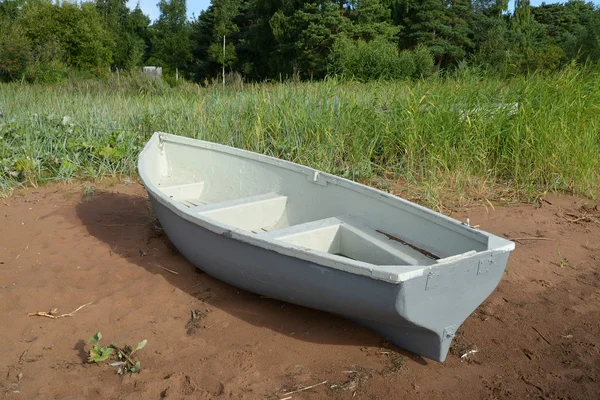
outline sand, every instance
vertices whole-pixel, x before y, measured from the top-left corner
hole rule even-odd
[[[600,399],[600,212],[591,201],[565,195],[548,197],[537,205],[481,206],[455,211],[452,216],[501,236],[519,239],[498,289],[463,323],[446,362],[439,363],[416,356],[393,346],[377,334],[339,317],[254,295],[218,281],[190,265],[153,225],[146,194],[140,184],[104,183],[84,192],[82,184],[57,184],[36,188],[20,189],[0,203],[0,336],[3,345],[0,360],[0,397],[36,399],[283,399],[492,399],[497,398]],[[145,339],[149,342],[137,355],[143,368],[139,374],[117,376],[115,367],[87,363],[88,339],[100,330],[105,344],[118,340],[120,345],[133,344]],[[57,309],[58,314],[68,313],[90,302],[72,316],[54,319],[27,313]],[[313,389],[286,394],[318,383]]]

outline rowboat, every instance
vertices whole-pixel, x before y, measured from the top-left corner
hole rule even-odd
[[[260,154],[210,142],[156,132],[145,145],[138,158],[139,174],[160,224],[173,244],[188,261],[211,276],[235,286],[260,295],[342,316],[372,329],[399,347],[432,360],[444,362],[458,327],[496,288],[503,274],[514,243],[383,191],[305,166]]]

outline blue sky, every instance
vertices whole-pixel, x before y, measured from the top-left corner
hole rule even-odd
[[[159,17],[159,11],[157,6],[158,0],[128,0],[128,6],[133,9],[139,1],[140,6],[144,13],[154,20]],[[210,5],[210,0],[187,0],[187,6],[188,14],[191,18],[194,15],[199,15],[200,11],[205,9]],[[538,5],[542,3],[542,0],[531,0],[531,5]],[[545,3],[550,3],[563,2],[565,1],[550,0],[546,0]],[[512,9],[515,0],[510,0],[510,4],[509,8]],[[600,4],[600,0],[591,0],[596,4]]]
[[[147,15],[154,21],[159,15],[159,11],[157,5],[160,0],[128,0],[127,3],[130,9],[136,8],[138,1],[143,12]],[[210,4],[210,0],[187,0],[187,6],[188,16],[191,18],[193,14],[197,16],[199,15],[200,11],[206,9]]]

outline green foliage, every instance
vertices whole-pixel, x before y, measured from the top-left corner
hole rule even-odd
[[[424,45],[419,45],[414,51],[415,77],[421,78],[430,76],[432,74],[434,66],[434,61],[433,56],[430,50]]]
[[[64,51],[59,43],[54,40],[49,40],[43,45],[38,45],[32,49],[31,54],[30,62],[27,69],[27,78],[30,82],[39,83],[57,83],[65,79],[68,75],[68,67],[64,61]]]
[[[571,58],[576,57],[578,49],[575,45],[576,40],[583,35],[586,28],[589,23],[598,12],[594,12],[595,8],[593,3],[580,0],[571,0],[561,4],[543,4],[537,7],[532,7],[531,10],[532,17],[539,23],[545,26],[545,31],[546,35],[553,39],[565,52],[569,52]]]
[[[533,69],[546,72],[556,70],[561,64],[565,62],[566,58],[565,52],[561,47],[556,44],[552,43],[548,43],[543,46],[535,51],[532,64]]]
[[[598,60],[600,56],[600,9],[585,0],[571,0],[564,3],[532,7],[529,0],[517,0],[513,14],[508,13],[508,0],[367,0],[350,2],[343,0],[272,1],[268,0],[216,0],[193,21],[187,21],[185,0],[159,0],[160,16],[153,24],[138,6],[130,11],[125,0],[95,0],[84,2],[65,2],[8,0],[0,3],[0,55],[6,62],[0,63],[0,79],[5,81],[18,80],[40,83],[56,83],[68,76],[88,72],[101,79],[107,79],[112,71],[134,70],[143,65],[162,65],[165,79],[170,85],[176,70],[187,79],[207,83],[227,67],[230,74],[242,73],[244,80],[320,79],[344,65],[361,65],[358,75],[386,77],[425,76],[430,73],[429,56],[419,50],[426,48],[439,71],[450,72],[465,62],[498,74],[548,73],[564,67],[574,60],[581,62]],[[365,59],[357,62],[356,55],[344,55],[340,53],[346,39],[353,42]],[[16,43],[23,48],[18,60],[7,52]],[[398,56],[389,56],[393,50],[383,43],[397,44]],[[359,43],[372,43],[377,49],[363,49]],[[399,65],[392,67],[391,59],[399,59]],[[425,68],[419,68],[419,58],[423,59]],[[223,55],[223,37],[227,44]],[[417,72],[411,73],[413,63]],[[407,50],[417,54],[402,53]]]
[[[396,62],[394,63],[396,73],[396,77],[401,78],[417,77],[421,77],[422,75],[426,76],[430,75],[426,71],[421,68],[425,67],[422,64],[423,60],[417,60],[417,53],[414,51],[408,51],[406,50],[398,53]],[[431,63],[433,66],[433,60],[431,57]]]
[[[20,12],[24,4],[28,0],[3,0],[0,4],[0,19],[16,20],[20,14]]]
[[[239,13],[239,0],[212,0],[211,4],[212,4],[214,16],[214,25],[213,27],[214,39],[219,40],[233,32],[237,32],[240,28],[235,24],[234,19]]]
[[[22,79],[25,75],[29,60],[30,44],[22,29],[16,26],[11,26],[5,23],[0,25],[0,80],[5,82]]]
[[[353,55],[341,56],[338,43],[343,38],[359,43],[373,43],[379,46],[377,50],[361,52],[369,59],[376,53],[387,54],[378,43],[398,43],[403,73],[382,75],[408,76],[412,64],[402,51],[427,48],[438,70],[450,71],[466,61],[489,72],[519,74],[537,71],[547,73],[564,67],[574,60],[581,62],[598,60],[600,56],[599,8],[584,0],[571,0],[564,3],[532,7],[529,0],[517,0],[513,14],[508,14],[508,0],[366,0],[358,2],[319,0],[274,2],[270,0],[216,0],[193,21],[186,20],[186,0],[159,0],[160,18],[152,24],[138,6],[130,11],[125,0],[97,0],[79,3],[67,2],[8,0],[0,3],[0,56],[8,62],[0,63],[0,80],[25,80],[38,83],[55,83],[76,72],[87,71],[102,79],[107,79],[111,71],[133,70],[142,65],[163,65],[166,81],[171,81],[176,68],[184,77],[207,83],[226,66],[230,73],[242,73],[244,80],[281,79],[319,79],[340,67],[332,60],[353,59]],[[18,60],[6,52],[12,42],[24,48]],[[223,35],[227,44],[224,57],[222,49]],[[379,66],[368,67],[365,59],[363,68],[377,70]]]
[[[27,69],[27,79],[32,82],[37,83],[49,83],[49,84],[61,82],[68,76],[68,68],[66,64],[59,60],[50,60],[46,62],[34,62],[29,65]]]
[[[126,5],[126,0],[95,0],[96,7],[106,29],[108,34],[110,34],[111,48],[113,55],[112,67],[115,68],[130,70],[141,65],[142,60],[146,58],[146,48],[150,39],[149,29],[150,19],[144,15],[139,7],[139,3],[133,11],[129,10]]]
[[[508,26],[505,18],[500,18],[494,13],[490,16],[483,13],[477,14],[473,22],[473,29],[475,38],[475,50],[471,58],[472,63],[477,66],[482,66],[490,70],[498,72],[503,72],[507,65],[507,58],[509,54],[509,47],[510,47]]]
[[[64,59],[59,60],[72,67],[89,70],[99,67],[104,68],[109,65],[112,55],[110,48],[110,35],[105,29],[94,5],[90,3],[82,3],[81,5],[65,2],[55,5],[49,2],[42,1],[38,2],[27,2],[24,7],[22,16],[15,22],[23,28],[33,47],[38,48],[57,43],[64,52]]]
[[[153,64],[165,67],[173,71],[177,68],[185,66],[191,60],[191,45],[189,39],[190,26],[187,20],[186,11],[186,0],[160,0],[158,4],[160,11],[160,15],[158,19],[152,26],[152,50],[151,55],[155,62]]]
[[[147,339],[140,342],[135,349],[128,345],[122,348],[118,346],[118,342],[114,342],[109,346],[101,347],[99,343],[102,337],[101,332],[96,332],[87,343],[91,345],[89,352],[88,362],[92,363],[100,363],[107,360],[112,356],[113,359],[118,361],[110,365],[118,365],[119,367],[117,374],[123,375],[129,372],[132,373],[139,373],[141,366],[140,361],[134,359],[134,353],[144,348],[147,343]]]
[[[403,43],[410,48],[419,45],[423,45],[429,48],[438,66],[443,67],[452,66],[465,57],[472,47],[470,20],[472,16],[472,9],[470,3],[466,0],[454,0],[448,3],[437,0],[416,0],[412,2],[406,2],[407,11],[403,13],[406,29],[402,36]]]
[[[447,188],[468,192],[474,188],[483,191],[502,185],[524,200],[544,190],[565,190],[580,194],[597,194],[600,186],[600,118],[596,108],[600,101],[600,70],[570,65],[560,71],[503,79],[463,65],[456,74],[436,74],[425,79],[362,83],[345,83],[332,79],[314,83],[244,84],[243,89],[202,88],[186,83],[173,87],[139,90],[144,81],[136,81],[123,74],[120,79],[67,81],[53,86],[5,84],[0,92],[0,103],[4,116],[0,123],[0,186],[5,189],[17,184],[35,184],[58,180],[136,174],[136,158],[151,132],[165,131],[248,149],[310,166],[356,180],[382,176],[405,179],[416,188],[429,188],[431,199],[439,198]]]
[[[361,81],[365,81],[381,79],[404,79],[420,75],[424,72],[421,60],[416,60],[416,53],[411,51],[398,52],[397,46],[378,38],[368,43],[362,40],[355,41],[342,37],[337,40],[331,54],[332,72],[338,74]]]
[[[600,11],[597,11],[590,19],[579,36],[575,41],[575,48],[578,49],[579,54],[578,55],[581,60],[596,62],[600,60]]]
[[[110,357],[114,350],[113,348],[109,347],[104,347],[100,346],[99,342],[102,337],[101,332],[97,332],[92,336],[88,342],[88,344],[92,345],[89,353],[88,362],[92,362],[99,363],[105,361]]]
[[[225,55],[223,52],[223,48],[222,43],[216,42],[211,43],[208,49],[208,54],[211,59],[218,63],[227,67],[231,66],[236,60],[236,55],[235,46],[231,43],[226,44],[225,49]]]
[[[133,173],[136,164],[134,153],[140,150],[144,142],[144,136],[140,133],[115,130],[102,130],[93,135],[88,128],[82,126],[68,115],[47,114],[47,108],[38,109],[38,114],[28,114],[25,120],[10,119],[0,125],[0,181],[15,182],[23,182],[34,186],[41,182],[56,179],[71,179],[75,177],[86,177],[113,176],[123,173]],[[81,92],[84,96],[89,96],[91,86],[84,86]]]

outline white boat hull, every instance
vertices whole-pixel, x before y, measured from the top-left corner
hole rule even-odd
[[[319,172],[316,177],[312,169],[224,146],[156,133],[140,155],[139,170],[158,219],[171,241],[192,264],[214,277],[237,287],[262,295],[303,306],[330,312],[353,320],[379,333],[400,347],[436,361],[444,361],[456,331],[462,323],[494,290],[501,278],[514,244],[379,191]],[[248,161],[253,168],[264,163],[266,171],[281,169],[283,178],[290,171],[307,176],[305,192],[317,187],[324,189],[322,199],[325,206],[327,185],[339,185],[368,198],[355,200],[356,213],[348,212],[354,207],[334,206],[316,214],[288,212],[290,207],[302,207],[302,198],[282,180],[275,185],[257,182],[257,193],[242,197],[237,193],[225,200],[214,202],[206,188],[218,184],[222,173],[229,178],[229,191],[215,190],[217,198],[244,187],[245,180],[260,177],[262,170],[228,168],[238,157],[242,165]],[[380,204],[400,202],[400,212],[415,214],[430,229],[450,230],[441,235],[461,235],[467,239],[452,239],[459,248],[454,255],[450,247],[432,246],[423,250],[422,241],[409,233],[422,230],[417,225],[394,230],[381,219],[370,219],[360,201],[379,203],[379,196],[387,199]],[[179,153],[164,149],[169,145],[198,149],[198,159],[169,158]],[[218,160],[223,151],[228,162],[222,165],[223,171],[204,166],[205,159]],[[180,180],[182,174],[176,163],[180,163],[193,172],[174,184],[162,185],[166,181]],[[198,196],[190,199],[190,187]],[[212,183],[207,170],[214,171]],[[385,218],[394,223],[394,214]],[[346,200],[353,200],[349,191]],[[301,200],[295,203],[289,198]]]

